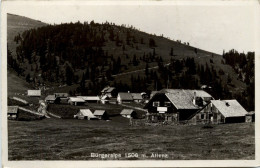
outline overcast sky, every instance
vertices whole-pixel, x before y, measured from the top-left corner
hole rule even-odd
[[[132,25],[142,31],[158,35],[162,34],[166,37],[176,40],[178,39],[184,42],[188,42],[193,46],[210,51],[222,54],[223,48],[227,51],[233,48],[241,52],[254,51],[256,46],[255,42],[256,32],[256,12],[255,3],[244,2],[240,5],[237,1],[232,3],[223,1],[219,5],[214,2],[205,4],[196,2],[182,3],[161,1],[147,2],[131,2],[131,5],[121,2],[92,3],[80,2],[75,3],[67,2],[61,2],[55,3],[46,1],[41,3],[29,2],[19,4],[16,2],[10,2],[5,6],[8,13],[20,15],[52,24],[81,21],[81,22],[94,20],[96,22],[101,23],[107,21],[112,22],[119,25],[123,24]]]

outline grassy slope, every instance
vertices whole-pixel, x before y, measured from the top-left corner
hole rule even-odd
[[[26,30],[43,26],[47,25],[46,24],[42,22],[38,21],[25,17],[11,14],[7,14],[7,42],[10,49],[15,56],[15,53],[17,45],[14,41],[14,37],[19,34],[18,33],[22,34],[22,32]]]
[[[202,126],[171,126],[155,127],[151,126],[141,127],[130,127],[128,119],[121,117],[113,117],[113,120],[109,121],[64,120],[54,119],[47,119],[40,121],[23,122],[11,121],[8,122],[8,148],[9,160],[84,160],[95,159],[90,157],[90,152],[105,153],[121,153],[123,156],[125,152],[144,153],[148,156],[152,153],[163,153],[169,154],[171,160],[187,160],[191,159],[198,160],[215,160],[254,159],[255,150],[254,143],[254,123],[228,124],[216,125],[211,129],[203,129]]]

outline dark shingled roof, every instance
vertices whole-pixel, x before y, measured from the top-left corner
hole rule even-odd
[[[198,106],[193,104],[193,100],[195,93],[196,95],[196,97],[201,97],[202,99],[207,98],[212,98],[212,96],[206,92],[202,90],[192,90],[174,89],[164,89],[154,94],[165,94],[165,95],[177,109],[199,109],[199,107]],[[143,108],[147,108],[148,104]],[[150,103],[152,100],[151,98]]]

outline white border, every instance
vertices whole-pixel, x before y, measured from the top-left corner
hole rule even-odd
[[[256,60],[255,83],[258,84],[260,83],[259,69],[260,55],[259,56],[260,51],[259,47],[260,33],[259,34],[260,26],[260,6],[257,0],[238,1],[223,1],[217,0],[199,1],[201,0],[193,1],[188,0],[180,1],[81,1],[72,1],[66,1],[6,1],[2,2],[1,9],[1,79],[1,93],[2,131],[2,163],[3,167],[28,167],[32,168],[45,167],[65,167],[63,168],[72,167],[152,167],[200,167],[204,166],[209,167],[253,167],[260,166],[259,151],[259,141],[260,137],[259,128],[259,124],[260,120],[258,116],[259,104],[256,103],[256,115],[255,130],[256,149],[255,160],[223,160],[219,161],[213,160],[189,160],[157,161],[8,161],[7,156],[8,156],[7,129],[7,116],[6,112],[7,108],[7,58],[6,56],[7,50],[7,23],[6,25],[8,8],[14,5],[22,4],[23,5],[27,4],[34,5],[41,5],[46,4],[54,5],[58,3],[61,5],[72,5],[76,3],[82,5],[204,5],[208,6],[223,5],[255,5],[255,10],[257,17],[255,29],[256,34],[255,37]],[[260,102],[259,95],[259,89],[256,84],[256,102]]]

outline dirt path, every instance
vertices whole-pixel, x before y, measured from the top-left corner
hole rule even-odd
[[[122,73],[121,73],[114,75],[110,75],[113,77],[124,75],[130,74],[138,72],[145,71],[145,69],[141,69],[133,71]],[[156,66],[148,68],[148,70],[154,69],[158,69],[159,67],[160,66]],[[164,65],[164,66],[168,66],[171,64],[169,63],[165,64]]]
[[[61,119],[61,117],[52,113],[47,111],[46,113],[51,116],[55,118]]]
[[[20,107],[18,108],[29,113],[40,116],[44,116],[45,115],[34,111],[32,111],[22,107]]]

